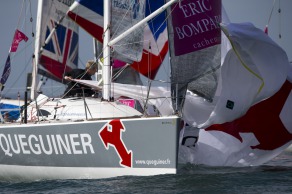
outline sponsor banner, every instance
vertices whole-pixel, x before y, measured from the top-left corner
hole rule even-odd
[[[133,108],[135,108],[135,100],[133,99],[119,99],[118,101],[123,104],[129,106]]]
[[[175,54],[177,56],[185,54],[206,48],[216,45],[221,43],[221,31],[219,25],[221,21],[221,0],[211,1],[213,0],[200,0],[196,1],[188,0],[184,0],[179,3],[172,5],[172,22],[174,34]]]

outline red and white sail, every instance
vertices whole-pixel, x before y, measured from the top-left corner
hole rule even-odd
[[[292,112],[292,67],[289,63],[286,53],[262,31],[249,24],[230,24],[223,27],[230,41],[232,48],[227,54],[225,58],[221,70],[222,87],[217,92],[217,99],[212,103],[207,103],[198,97],[190,95],[186,97],[186,102],[184,108],[185,121],[195,127],[201,128],[200,131],[198,141],[195,147],[189,148],[182,146],[180,150],[180,158],[183,162],[219,166],[246,166],[263,164],[281,153],[292,143],[292,124],[291,120]]]

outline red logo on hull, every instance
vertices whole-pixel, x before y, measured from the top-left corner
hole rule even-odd
[[[120,161],[120,165],[127,167],[132,167],[132,151],[130,150],[128,151],[122,139],[122,131],[126,130],[124,126],[120,120],[113,120],[108,123],[99,131],[99,135],[106,149],[109,149],[109,145],[113,146],[115,149],[121,160]]]
[[[258,140],[259,144],[255,146],[251,146],[252,149],[269,150],[273,150],[282,146],[292,140],[292,135],[285,127],[282,122],[280,118],[280,114],[287,99],[292,89],[292,84],[286,80],[281,89],[273,96],[251,107],[245,115],[233,121],[222,124],[216,124],[211,126],[206,129],[206,131],[221,131],[231,135],[238,139],[242,142],[243,141],[239,133],[253,133]],[[291,115],[287,115],[287,117],[291,117]]]

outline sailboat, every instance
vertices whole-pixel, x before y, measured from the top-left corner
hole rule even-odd
[[[224,23],[226,19],[222,12],[221,1],[196,1],[188,0],[180,1],[172,0],[167,2],[155,0],[137,1],[100,1],[80,0],[73,3],[67,13],[70,18],[103,44],[103,85],[98,85],[99,81],[79,80],[74,81],[91,87],[99,93],[102,91],[102,98],[94,97],[50,98],[40,93],[32,103],[25,107],[24,122],[5,123],[0,126],[0,177],[6,179],[36,180],[43,179],[75,179],[104,178],[129,175],[139,176],[177,173],[179,163],[189,163],[217,166],[245,166],[260,165],[278,155],[292,143],[292,126],[289,117],[291,113],[292,68],[288,61],[286,53],[263,32],[249,23],[242,24]],[[161,56],[165,57],[169,45],[171,66],[171,82],[169,87],[155,87],[129,84],[111,83],[111,56],[127,63],[132,63],[132,67],[151,79],[155,77]],[[135,27],[126,27],[126,32],[112,33],[110,30],[119,28],[121,16],[129,16]],[[134,53],[130,51],[131,46],[122,40],[139,40],[143,34],[141,44],[134,45]],[[156,112],[151,114],[148,108],[152,106]],[[168,30],[169,39],[163,39]],[[64,4],[72,1],[55,1]],[[269,118],[269,122],[263,123],[265,118]],[[127,44],[126,51],[121,47]],[[145,64],[140,67],[139,61]],[[148,35],[151,31],[153,39]],[[111,17],[117,20],[111,22]],[[113,22],[118,26],[112,27]]]
[[[126,175],[151,175],[177,172],[177,166],[178,135],[180,124],[180,117],[175,115],[156,117],[144,117],[143,113],[118,101],[113,101],[109,97],[97,98],[78,98],[55,99],[47,98],[41,94],[26,108],[28,124],[18,123],[1,125],[1,157],[1,177],[8,179],[18,178],[31,180],[46,179],[99,178]],[[44,10],[43,6],[48,6],[50,2],[40,1],[39,9]],[[56,3],[68,3],[56,1],[51,6],[59,7]],[[41,54],[46,54],[44,49]]]

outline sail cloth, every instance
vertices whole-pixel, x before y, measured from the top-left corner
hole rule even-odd
[[[291,120],[292,112],[292,67],[289,63],[286,53],[261,30],[248,23],[236,24],[230,24],[222,26],[232,45],[232,49],[227,53],[221,70],[222,78],[222,87],[217,96],[212,104],[208,103],[197,96],[187,94],[184,109],[184,120],[196,127],[201,127],[198,143],[195,148],[190,149],[186,147],[182,146],[180,150],[180,161],[201,164],[219,166],[246,166],[263,164],[278,155],[292,143],[292,124]]]
[[[168,45],[166,35],[166,23],[159,23],[165,21],[165,15],[161,14],[159,16],[148,22],[144,30],[143,28],[144,33],[139,30],[138,34],[143,35],[138,38],[133,46],[138,45],[138,43],[142,43],[143,52],[139,50],[139,54],[134,46],[134,50],[130,51],[136,54],[129,54],[129,48],[126,47],[126,53],[122,53],[121,56],[126,57],[133,61],[132,67],[145,76],[153,79],[158,71],[159,68],[164,58],[168,51]],[[79,0],[74,2],[67,14],[70,18],[83,28],[90,34],[99,41],[102,42],[103,30],[103,0],[92,1],[90,0]],[[139,4],[139,9],[137,4],[132,4],[131,12],[133,17],[136,15],[135,13],[138,9],[140,13],[144,8],[144,16],[147,16],[154,11],[164,4],[164,0],[155,0],[157,1],[146,0],[146,5],[145,3]],[[127,2],[127,8],[129,3],[135,1],[129,1],[125,0],[123,1],[113,1],[112,3],[113,7],[120,7]],[[112,24],[113,32],[122,26],[119,25],[120,19],[118,23]],[[114,18],[122,18],[124,14],[120,15],[114,12],[113,11]],[[118,51],[121,46],[116,45],[114,50]],[[129,24],[123,24],[125,29],[129,28]],[[130,58],[129,55],[135,56],[134,58]],[[132,46],[127,43],[123,45]],[[139,38],[143,38],[144,36],[144,41]],[[118,45],[122,45],[119,41]],[[114,57],[119,58],[118,55]],[[133,43],[133,40],[129,41]],[[136,23],[137,21],[133,22]]]
[[[222,83],[222,89],[215,108],[210,117],[205,123],[198,127],[207,127],[214,123],[218,124],[233,120],[244,115],[251,106],[275,94],[279,90],[286,79],[289,65],[288,58],[285,52],[261,30],[248,23],[243,23],[241,24],[234,24],[222,25],[222,28],[228,37],[233,47],[227,54],[221,69]]]
[[[217,166],[253,166],[260,165],[272,159],[284,151],[292,142],[292,124],[291,120],[292,112],[292,80],[286,80],[282,87],[273,96],[262,101],[252,106],[245,115],[233,121],[220,124],[211,125],[211,126],[205,129],[201,129],[199,135],[199,139],[195,147],[191,148],[183,146],[180,147],[179,160],[182,163],[191,162],[189,163]],[[290,75],[292,78],[292,71],[290,71]],[[292,70],[292,65],[290,69]]]
[[[78,33],[78,26],[68,18],[66,17],[66,13],[70,6],[73,1],[42,1],[43,4],[39,19],[40,23],[37,29],[37,34],[39,34],[39,38],[37,38],[36,44],[36,48],[40,49],[39,64],[40,64],[38,73],[52,78],[57,81],[61,81],[64,73],[73,69],[77,68],[78,64],[78,44],[79,40]],[[51,39],[47,39],[52,31],[53,33]],[[48,44],[45,44],[46,39]],[[41,48],[39,47],[44,46]]]
[[[128,29],[136,24],[140,21],[145,18],[145,0],[134,1],[128,0],[124,0],[120,1],[112,1],[112,11],[111,18],[112,26],[111,31],[112,29],[113,34],[111,38],[113,39]],[[131,64],[135,61],[140,61],[142,56],[143,44],[143,27],[140,27],[118,42],[117,44],[113,45],[113,55],[112,57]]]
[[[154,79],[169,49],[167,31],[166,16],[166,12],[163,12],[148,22],[144,30],[144,46],[142,58],[140,62],[134,62],[131,66],[143,75],[151,79]],[[146,17],[158,9],[164,4],[165,0],[146,0]]]
[[[71,19],[82,27],[96,38],[102,43],[103,29],[103,0],[94,1],[94,3],[87,0],[81,0],[75,2],[70,8],[68,15]],[[145,1],[139,1],[121,0],[119,1],[112,1],[111,6],[111,30],[113,34],[111,38],[113,39],[143,19],[145,15]],[[133,63],[133,61],[140,61],[142,56],[143,42],[143,28],[139,28],[130,34],[113,46],[113,58],[129,63]],[[93,25],[99,30],[95,32],[91,29]],[[96,22],[91,21],[96,19]]]
[[[200,0],[196,1],[186,0],[173,5],[169,11],[171,14],[168,24],[170,48],[171,64],[171,79],[172,83],[178,83],[172,85],[172,90],[178,100],[178,106],[182,107],[184,96],[187,89],[198,95],[199,95],[212,102],[218,83],[218,74],[221,63],[220,45],[221,43],[221,32],[219,23],[221,22],[221,0],[215,1],[206,1]]]

